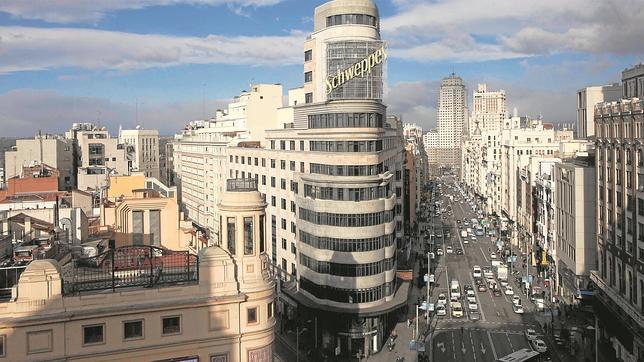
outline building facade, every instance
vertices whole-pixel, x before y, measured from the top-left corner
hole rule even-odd
[[[257,147],[250,142],[237,142],[235,147],[228,147],[228,177],[254,178],[267,201],[267,234],[271,234],[271,241],[267,246],[273,262],[287,277],[284,286],[284,299],[296,303],[300,317],[314,321],[316,334],[310,340],[312,346],[331,356],[338,350],[341,355],[371,354],[379,351],[385,340],[389,324],[388,312],[402,306],[407,296],[408,285],[396,279],[397,247],[403,255],[411,250],[403,235],[402,199],[403,191],[403,142],[401,122],[387,116],[382,100],[382,79],[386,50],[380,36],[378,7],[370,0],[334,0],[317,7],[314,16],[314,31],[304,45],[304,103],[293,104],[293,123],[286,128],[266,130],[266,147]]]
[[[442,80],[439,94],[437,112],[438,146],[438,160],[443,165],[458,170],[461,166],[461,144],[468,122],[467,96],[465,86],[462,78],[453,73]]]
[[[595,108],[596,146],[597,150],[596,170],[597,220],[597,244],[598,266],[597,271],[591,272],[591,278],[596,287],[595,304],[597,337],[599,344],[609,346],[616,359],[627,361],[644,361],[644,149],[642,143],[644,136],[644,101],[636,97],[615,102],[598,104]],[[633,94],[639,83],[626,77],[625,94]]]
[[[25,166],[40,164],[45,164],[58,170],[58,184],[60,189],[68,191],[73,189],[76,184],[76,172],[74,166],[74,147],[71,141],[55,135],[39,134],[33,139],[22,139],[16,140],[16,145],[14,150],[5,152],[5,179],[7,180],[16,176],[20,176]]]
[[[471,134],[475,129],[477,124],[481,132],[489,132],[498,131],[504,128],[504,122],[507,118],[506,95],[504,90],[494,91],[489,91],[486,84],[478,84],[477,90],[473,92],[472,110],[472,114],[469,120],[468,125],[467,134]]]
[[[11,301],[2,302],[0,334],[2,356],[9,361],[49,360],[103,361],[146,360],[153,361],[272,362],[275,319],[275,297],[274,284],[263,249],[265,242],[261,226],[264,219],[265,202],[255,188],[233,184],[222,197],[221,209],[226,221],[224,228],[227,234],[226,248],[210,247],[202,250],[197,258],[186,253],[165,251],[160,255],[149,247],[133,247],[117,248],[106,253],[123,269],[119,271],[104,265],[75,268],[73,262],[62,265],[54,260],[38,260],[29,264],[21,276]],[[128,258],[143,260],[145,264],[161,265],[162,270],[153,281],[147,276],[142,279],[135,277],[148,269],[128,264]],[[119,285],[100,288],[96,273],[122,275],[127,270],[131,272],[131,278],[121,278]],[[173,272],[173,268],[181,269],[180,273]],[[92,269],[100,269],[93,274],[89,273]]]
[[[557,253],[557,294],[569,304],[581,299],[584,292],[589,291],[590,279],[590,270],[595,270],[597,257],[595,211],[597,207],[595,190],[596,184],[594,158],[586,157],[554,164],[554,181],[556,185],[555,217]]]
[[[595,86],[587,87],[582,89],[577,92],[577,138],[584,139],[595,135],[594,118],[594,108],[597,103],[615,101],[619,100],[621,98],[622,88],[619,84],[612,84],[614,85]]]
[[[137,128],[132,130],[119,130],[119,143],[133,147],[134,151],[132,159],[132,172],[142,172],[145,176],[160,179],[160,155],[159,134],[158,130]]]

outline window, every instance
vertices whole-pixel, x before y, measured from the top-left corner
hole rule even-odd
[[[313,103],[313,93],[306,93],[305,96],[305,103]]]
[[[281,228],[284,230],[286,230],[286,219],[282,218],[281,221]]]
[[[296,165],[295,161],[290,161],[289,166],[290,164],[290,171],[295,171],[296,169]]]
[[[267,315],[269,319],[273,317],[274,313],[274,304],[273,302],[269,302],[267,308]]]
[[[260,253],[266,252],[265,251],[265,229],[264,231],[265,223],[265,215],[260,215],[259,236],[260,240],[259,241],[259,249]]]
[[[83,326],[83,345],[104,343],[104,324],[97,325]]]
[[[275,140],[272,140],[270,141],[271,149],[275,149]]]
[[[300,141],[300,150],[303,151],[304,151],[304,141]]]
[[[231,254],[235,254],[235,218],[233,217],[228,217],[227,220],[227,237],[228,249]]]
[[[274,159],[270,159],[270,165],[271,165],[270,167],[274,169],[276,164],[276,160]]]
[[[255,307],[253,308],[248,308],[247,311],[247,322],[248,324],[257,323],[257,308]]]
[[[304,82],[307,83],[312,82],[312,71],[309,71],[304,73]]]
[[[280,160],[280,167],[283,171],[284,170],[286,169],[286,161],[284,160]]]
[[[136,320],[134,321],[127,321],[123,322],[123,339],[127,340],[132,339],[138,339],[143,338],[143,320]]]
[[[262,185],[266,185],[266,175],[262,175]]]
[[[6,335],[1,335],[0,338],[0,357],[5,357],[6,355],[5,344],[6,346]],[[271,302],[270,304],[272,304]]]
[[[177,334],[181,333],[181,316],[171,316],[169,317],[162,317],[162,334],[165,335]]]
[[[271,206],[275,207],[276,205],[276,198],[275,196],[271,196]]]
[[[281,188],[282,190],[286,190],[286,181],[283,177],[280,181],[281,183]]]
[[[271,177],[271,187],[273,187],[274,188],[276,183],[276,179],[275,177]]]
[[[281,198],[281,209],[286,210],[286,200],[283,198]]]
[[[306,50],[304,54],[304,58],[305,62],[311,61],[312,59],[312,50]]]
[[[244,217],[244,255],[253,255],[254,253],[253,227],[253,217]]]
[[[296,247],[294,242],[292,242],[291,245],[291,252],[292,254],[296,254]]]
[[[286,250],[287,248],[287,243],[286,239],[282,238],[282,249]]]
[[[266,167],[266,160],[267,159],[263,158],[261,160],[261,165],[262,167]]]

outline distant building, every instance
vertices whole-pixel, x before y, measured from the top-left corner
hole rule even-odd
[[[52,193],[57,194],[59,190],[59,171],[51,166],[44,164],[22,167],[20,174],[13,177],[8,180],[4,189],[0,189],[0,201],[18,194],[45,194]]]
[[[434,129],[429,131],[423,135],[423,142],[425,150],[427,154],[428,160],[428,177],[434,176],[438,176],[437,170],[439,165],[438,154],[439,142],[439,138],[438,131]]]
[[[506,95],[504,90],[494,91],[489,91],[486,84],[478,84],[477,90],[473,92],[472,114],[469,120],[467,134],[471,134],[475,129],[477,123],[481,132],[491,132],[501,130],[504,126],[503,122],[507,119]]]
[[[437,157],[441,165],[446,166],[457,171],[461,168],[461,144],[468,121],[467,96],[465,86],[462,78],[453,73],[442,80],[439,95],[437,111],[437,125],[439,146],[437,152]]]
[[[158,130],[148,129],[143,129],[137,126],[137,128],[132,130],[119,130],[119,144],[133,146],[134,150],[132,161],[132,167],[131,171],[136,172],[141,172],[147,177],[152,177],[160,179],[160,173],[159,156],[160,158],[159,134]]]
[[[584,139],[595,135],[594,116],[594,108],[597,103],[604,102],[615,101],[621,99],[622,87],[618,84],[612,84],[614,85],[595,86],[587,87],[582,89],[577,92],[577,138]]]
[[[622,73],[622,89],[623,87],[622,98],[625,99],[630,99],[635,98],[644,99],[644,64],[641,63],[636,65],[631,68],[625,69]]]
[[[18,176],[22,173],[23,167],[41,164],[45,164],[57,170],[58,170],[58,183],[60,190],[70,191],[76,186],[76,174],[74,162],[74,145],[72,141],[55,135],[43,134],[39,134],[33,139],[22,139],[16,140],[16,145],[14,150],[5,152],[5,180]]]
[[[45,360],[108,361],[238,361],[242,362],[273,361],[275,317],[276,316],[274,280],[266,261],[266,236],[263,231],[265,201],[256,190],[232,188],[223,195],[220,207],[227,237],[223,247],[203,248],[197,257],[188,253],[158,249],[149,246],[125,247],[103,250],[100,258],[87,258],[84,262],[60,264],[54,260],[37,260],[30,263],[22,273],[10,300],[0,301],[2,323],[0,337],[2,356],[9,361]]]

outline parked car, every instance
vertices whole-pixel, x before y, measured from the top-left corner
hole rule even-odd
[[[438,297],[437,304],[442,305],[448,304],[447,303],[447,298],[445,294],[441,293]]]
[[[440,256],[444,255],[443,249],[442,248],[438,248],[436,251],[436,255]]]
[[[546,353],[547,351],[547,347],[544,341],[540,339],[535,339],[533,340],[532,341],[532,345],[534,349],[534,350],[540,353]]]
[[[453,248],[451,246],[447,246],[446,249],[446,253],[448,254],[452,254],[453,252]]]
[[[533,329],[527,329],[525,332],[525,334],[526,338],[530,341],[537,339],[538,336],[535,330]]]
[[[462,249],[461,248],[457,248],[456,251],[456,255],[464,255],[464,253]]]
[[[514,313],[519,314],[524,314],[524,310],[522,306],[520,305],[513,305],[513,309]]]
[[[505,290],[505,294],[508,295],[514,295],[514,292],[512,286],[506,286]]]
[[[513,305],[519,305],[520,307],[521,303],[521,299],[520,297],[515,295],[512,299]]]

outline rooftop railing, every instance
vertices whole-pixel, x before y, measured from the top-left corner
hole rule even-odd
[[[256,179],[249,178],[247,179],[228,179],[226,182],[226,190],[230,192],[241,192],[258,191],[258,183]]]

